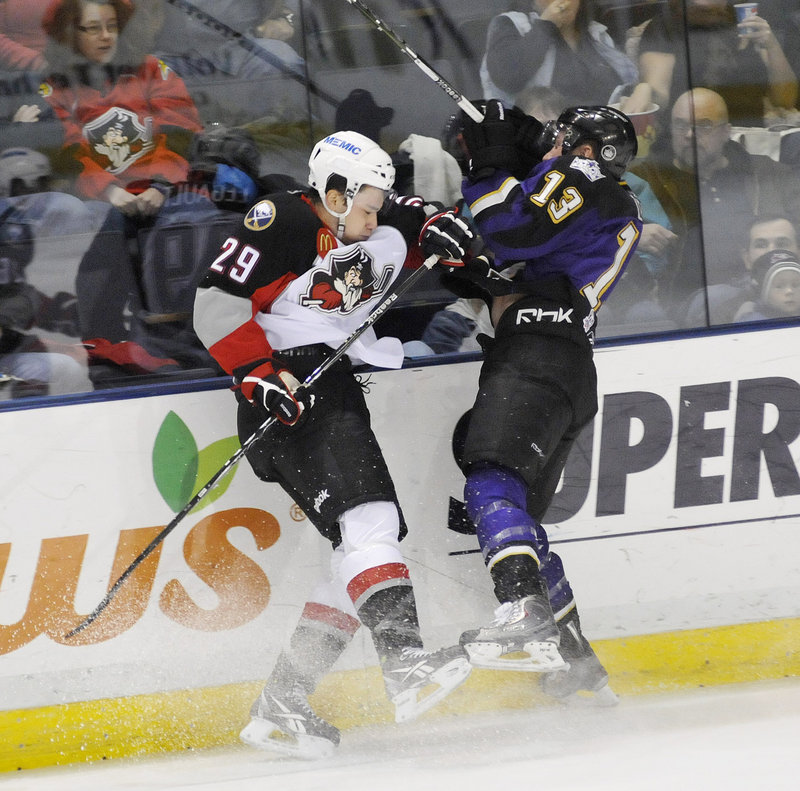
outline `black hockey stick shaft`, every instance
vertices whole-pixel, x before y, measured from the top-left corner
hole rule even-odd
[[[349,4],[353,6],[379,30],[385,34],[394,44],[416,64],[419,69],[442,89],[474,121],[479,122],[483,120],[483,113],[437,72],[426,60],[410,48],[408,44],[380,19],[374,13],[362,0],[346,0]]]
[[[108,606],[116,594],[133,573],[179,524],[241,459],[254,444],[261,439],[278,420],[274,417],[269,417],[259,427],[222,466],[140,553],[130,564],[109,589],[106,595],[90,614],[75,627],[64,635],[64,639],[70,639],[92,624]],[[393,290],[365,320],[345,340],[333,353],[329,356],[301,383],[297,389],[308,388],[347,353],[348,349],[379,319],[398,298],[415,284],[439,259],[434,255],[427,258],[422,265]]]

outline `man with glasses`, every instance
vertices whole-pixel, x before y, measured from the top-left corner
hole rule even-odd
[[[649,183],[668,215],[679,240],[673,248],[672,275],[661,294],[679,317],[684,316],[688,299],[699,290],[715,284],[727,283],[744,273],[740,251],[746,241],[741,235],[755,214],[782,214],[796,222],[800,217],[800,183],[791,168],[766,156],[750,154],[742,145],[730,139],[730,127],[727,107],[720,94],[705,88],[695,88],[680,95],[671,109],[670,126],[671,161],[665,163],[663,155],[654,154],[630,168]]]

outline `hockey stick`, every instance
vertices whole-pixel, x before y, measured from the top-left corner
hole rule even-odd
[[[195,506],[210,492],[225,475],[270,428],[277,422],[277,418],[271,416],[258,428],[222,466],[140,553],[125,570],[110,588],[104,598],[84,620],[64,635],[64,639],[70,639],[93,623],[107,607],[121,587],[136,569],[163,541]],[[435,265],[439,258],[435,254],[425,260],[421,266],[408,277],[352,332],[350,336],[303,381],[297,389],[308,388],[323,374],[342,358],[355,341],[384,314],[393,303]]]
[[[346,0],[349,4],[355,7],[364,16],[380,31],[387,35],[394,44],[416,64],[421,71],[433,81],[474,121],[479,122],[483,120],[483,114],[467,99],[448,82],[424,59],[410,48],[405,41],[398,36],[391,28],[386,26],[362,0]]]

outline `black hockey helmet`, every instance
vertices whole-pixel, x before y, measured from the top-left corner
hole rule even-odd
[[[638,148],[636,134],[631,120],[620,111],[608,106],[578,106],[565,109],[555,121],[549,121],[542,133],[542,141],[551,147],[555,145],[560,133],[564,133],[562,147],[563,154],[568,154],[576,147],[586,142],[593,142],[597,147],[597,158],[615,178],[620,179],[628,164],[636,155]]]

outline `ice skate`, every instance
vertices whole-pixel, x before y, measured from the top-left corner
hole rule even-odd
[[[472,670],[467,655],[459,645],[431,652],[415,648],[405,648],[395,655],[390,655],[384,662],[382,668],[387,695],[395,707],[395,719],[397,723],[413,720],[437,704],[465,681]]]
[[[608,674],[589,643],[581,632],[577,611],[573,610],[558,623],[558,629],[561,636],[561,651],[569,663],[568,667],[542,676],[540,683],[543,693],[567,703],[588,702],[598,706],[614,706],[620,701],[609,685]]]
[[[544,693],[565,702],[576,702],[584,697],[599,706],[615,706],[620,700],[608,684],[608,675],[603,666],[590,647],[591,654],[570,660],[568,669],[563,669],[544,675],[541,680],[541,688]],[[581,692],[591,693],[587,696],[581,696]]]
[[[559,652],[560,637],[548,601],[541,596],[531,595],[512,602],[503,603],[495,612],[495,618],[491,625],[462,633],[460,642],[469,655],[470,664],[476,667],[507,670],[539,672],[555,671],[568,666]]]
[[[286,690],[272,689],[268,683],[250,710],[251,722],[240,732],[240,739],[250,746],[308,760],[324,758],[332,755],[340,740],[339,731],[314,713],[307,701],[306,695],[298,685]]]

